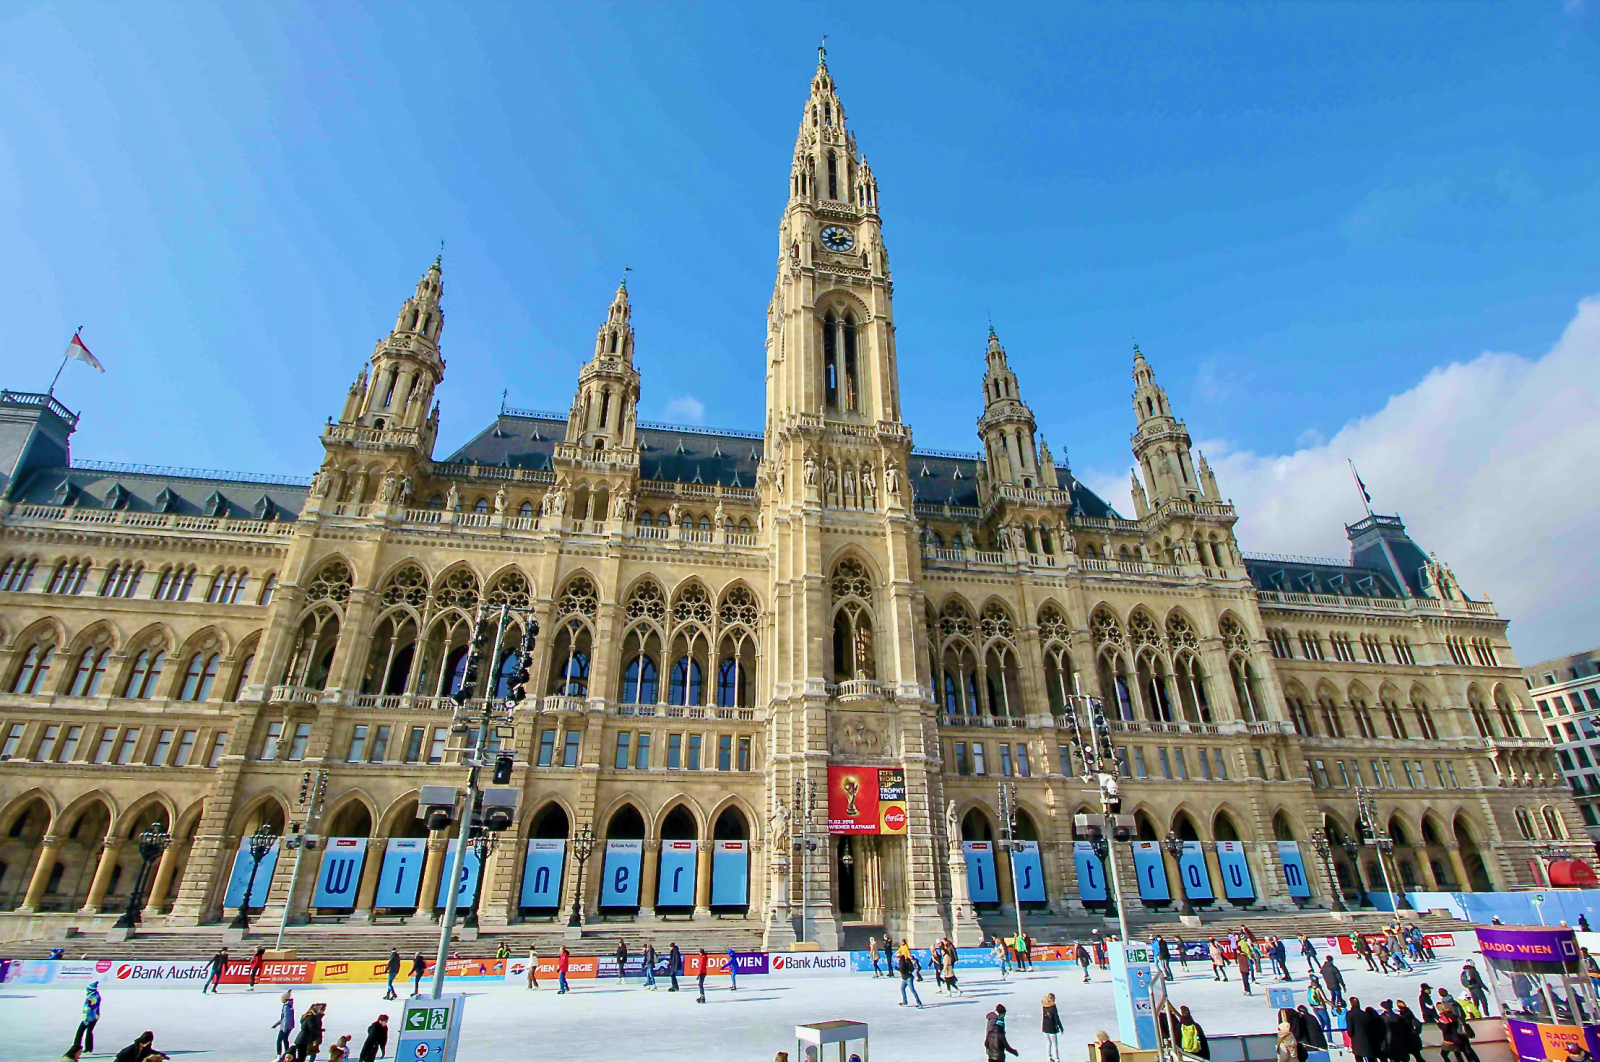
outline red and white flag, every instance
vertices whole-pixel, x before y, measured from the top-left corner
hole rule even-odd
[[[101,364],[82,342],[80,337],[75,333],[66,351],[66,356],[80,361],[90,366],[101,373],[105,371]]]

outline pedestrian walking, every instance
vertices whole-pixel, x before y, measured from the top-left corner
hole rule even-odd
[[[699,949],[697,982],[698,996],[696,1002],[702,1004],[706,1003],[705,994],[705,984],[709,963],[709,956],[703,947]]]
[[[387,979],[384,1000],[393,1000],[397,998],[394,983],[401,969],[401,958],[397,948],[392,948],[386,964],[386,975]]]
[[[625,940],[619,938],[619,942],[615,953],[615,957],[617,964],[617,974],[619,983],[625,984],[625,969],[628,956],[628,951]]]
[[[253,992],[255,988],[265,962],[264,956],[266,950],[264,946],[258,946],[249,961],[248,970],[248,990]]]
[[[1228,981],[1226,960],[1224,949],[1214,936],[1209,938],[1208,947],[1209,956],[1213,972],[1213,981]]]
[[[737,956],[734,948],[728,947],[726,954],[728,971],[730,978],[730,991],[736,991],[738,986],[736,978],[737,972]]]
[[[1059,1016],[1054,993],[1046,993],[1042,999],[1042,1029],[1047,1042],[1047,1057],[1050,1062],[1061,1062],[1059,1043],[1059,1036],[1064,1029]]]
[[[422,952],[417,950],[413,957],[410,972],[413,983],[412,997],[420,996],[420,982],[427,969],[427,962]]]
[[[1440,1012],[1440,1027],[1442,1042],[1440,1053],[1442,1062],[1451,1062],[1451,1056],[1453,1052],[1456,1062],[1478,1062],[1478,1056],[1470,1044],[1474,1034],[1470,1024],[1460,1018],[1453,1010],[1449,1015]]]
[[[281,1058],[289,1049],[290,1042],[296,1028],[295,1008],[291,990],[285,990],[280,997],[280,1015],[278,1020],[272,1027],[278,1029],[275,1058]]]
[[[1328,997],[1334,1007],[1342,1009],[1344,1005],[1344,993],[1345,983],[1341,973],[1335,965],[1331,956],[1325,958],[1321,967],[1322,982],[1327,991]]]
[[[1307,963],[1308,975],[1315,975],[1318,967],[1318,952],[1308,935],[1302,935],[1299,940],[1300,946],[1300,953]]]
[[[1488,993],[1486,986],[1474,964],[1470,960],[1463,965],[1460,977],[1460,982],[1462,986],[1470,996],[1480,1013],[1485,1016],[1489,1016]]]
[[[571,959],[569,949],[564,946],[560,950],[557,961],[558,994],[565,994],[569,992],[568,975]]]
[[[297,1062],[303,1062],[314,1057],[320,1047],[324,1032],[323,1020],[326,1004],[316,1003],[310,1006],[301,1020],[298,1033],[293,1046]]]
[[[912,998],[916,1000],[916,1007],[920,1009],[923,1005],[917,992],[914,979],[916,968],[911,951],[908,944],[902,943],[897,954],[898,968],[900,974],[902,999],[899,1005],[907,1006],[906,994],[909,989]]]
[[[957,954],[953,943],[948,942],[942,958],[942,968],[947,989],[952,993],[961,994],[957,980],[956,970]]]
[[[76,1048],[86,1049],[90,1053],[94,1053],[94,1029],[100,1017],[102,999],[98,988],[99,982],[94,980],[87,986],[81,1010],[81,1019],[72,1046]]]
[[[1424,1062],[1422,1051],[1423,1046],[1422,1035],[1423,1024],[1403,1000],[1395,1000],[1395,1011],[1399,1019],[1396,1027],[1400,1030],[1398,1042],[1389,1044],[1391,1057],[1398,1062],[1407,1062],[1414,1057],[1417,1062]]]
[[[875,978],[881,976],[879,949],[879,945],[875,936],[869,936],[869,945],[868,949],[873,968],[873,973]]]
[[[359,1053],[359,1062],[374,1062],[386,1054],[388,1034],[388,1014],[380,1014],[375,1022],[369,1025],[365,1039]]]
[[[1006,1009],[1003,1004],[998,1004],[986,1017],[986,1029],[984,1045],[987,1059],[991,1062],[1002,1062],[1006,1053],[1017,1055],[1017,1050],[1010,1045],[1006,1037],[1005,1024]]]
[[[1427,1024],[1438,1024],[1438,1013],[1434,1004],[1432,987],[1427,983],[1421,983],[1419,997],[1419,1009],[1422,1021]]]
[[[1375,1013],[1363,1009],[1358,998],[1351,996],[1346,1014],[1346,1033],[1351,1051],[1359,1062],[1379,1062],[1383,1046],[1383,1029]],[[1369,1022],[1368,1013],[1373,1016]]]
[[[1171,958],[1168,945],[1163,936],[1157,935],[1154,940],[1156,956],[1157,960],[1162,968],[1164,977],[1170,981],[1173,976],[1171,966]]]
[[[537,974],[538,970],[538,960],[536,947],[530,946],[527,959],[528,967],[526,982],[527,989],[533,990],[538,988]]]
[[[1331,1033],[1330,1004],[1327,993],[1318,976],[1314,973],[1309,976],[1307,996],[1310,1009],[1325,1038]]]
[[[1089,952],[1082,942],[1075,943],[1075,957],[1082,971],[1084,984],[1090,982],[1089,970],[1091,961]]]
[[[228,961],[228,950],[225,945],[210,959],[208,979],[202,990],[204,995],[208,990],[215,995]]]
[[[671,981],[668,992],[679,992],[678,978],[682,968],[682,956],[678,944],[674,942],[670,945],[668,963],[668,970]]]
[[[655,990],[657,986],[655,969],[658,957],[652,942],[647,942],[643,953],[644,973],[644,985],[647,989]]]
[[[1294,979],[1287,965],[1287,947],[1283,939],[1280,937],[1273,940],[1273,960],[1282,979],[1293,983]]]

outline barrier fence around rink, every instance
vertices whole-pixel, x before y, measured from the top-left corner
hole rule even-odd
[[[207,981],[211,964],[205,960],[119,959],[52,960],[0,959],[0,983],[42,987],[81,988],[97,980],[103,989],[121,985],[144,987],[187,987]],[[874,968],[868,951],[843,952],[735,952],[738,975],[804,978],[870,974]],[[279,986],[384,984],[388,978],[385,959],[270,961],[262,965],[256,984]],[[507,958],[453,958],[446,963],[446,979],[453,982],[526,982],[530,960],[526,956]],[[617,978],[617,963],[614,956],[570,955],[568,981]],[[1425,937],[1435,952],[1448,956],[1476,950],[1470,932],[1426,933]],[[1075,962],[1075,944],[1037,944],[1029,950],[1033,962],[1048,966]],[[1192,962],[1208,962],[1209,936],[1167,940],[1175,962],[1182,956]],[[991,947],[959,949],[957,969],[993,969],[999,965]],[[1310,937],[1320,954],[1354,955],[1350,935]],[[223,986],[249,984],[249,961],[231,958],[220,980]],[[729,957],[724,951],[705,955],[707,977],[727,976]],[[685,951],[680,978],[696,978],[700,973],[701,955]],[[538,979],[556,979],[557,955],[538,956]],[[629,957],[623,976],[642,979],[644,968],[642,955]],[[397,984],[411,979],[411,956],[403,956]],[[931,969],[931,952],[927,949],[912,950],[923,969]],[[669,975],[664,952],[656,961],[657,977]],[[880,969],[889,973],[892,957],[879,952]],[[1219,935],[1225,953],[1231,960],[1233,948]],[[1383,935],[1368,933],[1368,941],[1377,942]],[[1292,955],[1298,956],[1298,945],[1289,941]],[[435,964],[429,959],[426,976],[431,976]]]

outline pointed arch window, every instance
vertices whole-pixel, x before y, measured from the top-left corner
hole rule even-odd
[[[837,322],[831,311],[824,320],[823,329],[823,363],[825,408],[835,410],[839,405],[839,379]]]
[[[138,656],[124,692],[124,696],[133,699],[148,699],[153,697],[165,663],[165,651],[147,649],[140,652]]]
[[[208,701],[215,679],[219,663],[219,654],[210,654],[208,658],[205,654],[195,653],[191,658],[187,666],[181,691],[178,699],[184,701]]]
[[[55,652],[55,645],[34,645],[27,650],[11,691],[18,694],[32,694],[38,692],[42,687],[51,665]]]
[[[828,199],[838,199],[838,171],[837,156],[835,152],[829,151],[827,160]]]
[[[718,669],[717,690],[717,705],[721,707],[737,707],[745,704],[746,700],[744,695],[747,677],[736,658],[730,657],[721,661]]]
[[[688,656],[678,658],[673,667],[670,683],[670,703],[677,705],[699,705],[703,703],[703,673],[700,663]]]
[[[859,383],[856,323],[852,314],[847,313],[843,319],[842,331],[844,367],[844,383],[845,387],[844,406],[853,412],[860,412]]]
[[[658,671],[656,663],[649,655],[641,653],[633,658],[627,666],[624,678],[622,702],[632,704],[655,704],[658,699]]]
[[[83,652],[78,663],[69,692],[69,696],[96,696],[106,670],[109,648],[99,649],[91,647]]]

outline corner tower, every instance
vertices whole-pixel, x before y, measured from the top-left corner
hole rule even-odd
[[[1137,429],[1131,440],[1133,453],[1142,470],[1151,509],[1159,508],[1163,502],[1177,500],[1200,501],[1202,490],[1191,460],[1191,441],[1184,422],[1173,417],[1165,390],[1155,380],[1155,375],[1136,343],[1134,347],[1133,378],[1136,387],[1132,399]]]

